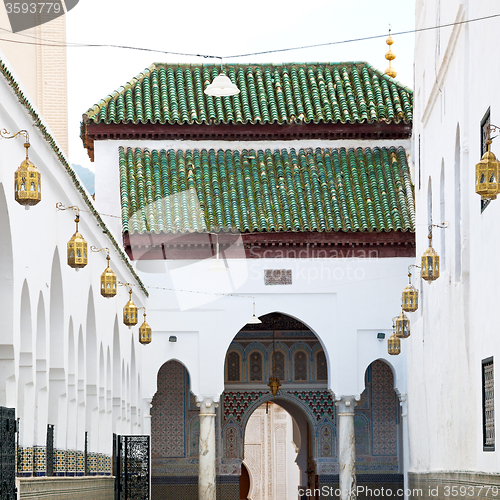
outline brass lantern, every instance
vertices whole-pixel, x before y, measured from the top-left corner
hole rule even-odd
[[[269,382],[268,385],[274,397],[276,396],[279,389],[281,385],[280,382],[279,378],[275,376],[273,376],[269,378]]]
[[[429,228],[429,246],[422,256],[421,259],[421,277],[425,280],[431,282],[439,278],[440,272],[439,261],[439,257],[436,251],[432,247],[432,225]]]
[[[388,353],[391,355],[399,355],[401,351],[401,342],[399,338],[397,338],[394,332],[388,340]]]
[[[146,319],[146,312],[144,312],[144,320],[143,324],[139,327],[139,342],[144,345],[148,345],[151,341],[151,329],[149,325],[147,324]]]
[[[410,312],[415,312],[418,308],[418,291],[413,286],[411,282],[411,274],[409,271],[408,275],[409,279],[409,283],[403,291],[402,296],[402,307],[403,311]]]
[[[494,200],[499,192],[500,182],[499,184],[500,169],[500,165],[495,156],[490,150],[491,141],[489,138],[486,142],[487,146],[487,150],[478,164],[476,164],[475,177],[475,192],[480,195],[482,200]]]
[[[133,303],[132,298],[132,291],[130,288],[129,293],[130,295],[129,300],[126,304],[123,310],[123,320],[124,324],[130,327],[135,326],[138,322],[138,310],[137,306]]]
[[[395,322],[395,334],[397,338],[408,338],[410,335],[410,321],[406,315],[402,312],[397,318]]]
[[[27,206],[35,205],[41,201],[41,175],[33,163],[29,160],[28,151],[30,145],[27,141],[25,144],[26,152],[26,158],[15,172],[15,200],[22,205]]]
[[[78,213],[75,219],[76,227],[76,231],[72,237],[68,242],[67,247],[67,261],[69,266],[76,269],[85,267],[88,263],[87,252],[87,243],[83,237],[78,231],[79,215]]]
[[[22,130],[12,135],[4,128],[0,132],[0,138],[9,139],[14,138],[20,135],[25,138],[26,158],[15,172],[14,178],[15,200],[19,203],[27,208],[32,205],[35,205],[41,201],[41,175],[34,165],[29,159],[28,151],[30,146],[29,139],[29,135],[26,130]]]
[[[110,259],[109,252],[106,258],[108,262],[107,263],[107,267],[101,276],[100,282],[101,290],[101,294],[103,297],[110,298],[115,296],[117,292],[117,279],[116,275],[109,266]]]

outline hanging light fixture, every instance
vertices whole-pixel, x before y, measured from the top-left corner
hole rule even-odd
[[[424,253],[421,258],[421,276],[425,281],[431,282],[439,278],[440,272],[440,267],[439,256],[436,251],[432,247],[432,228],[435,227],[440,228],[444,228],[448,227],[446,222],[442,224],[433,224],[429,225],[429,231],[428,236],[429,242],[429,246]]]
[[[253,314],[249,321],[248,320],[247,324],[260,324],[263,322],[256,316],[255,311],[255,300],[253,297]]]
[[[276,374],[275,357],[275,332],[273,329],[273,342],[272,365],[272,372],[270,378],[269,376],[269,381],[268,385],[274,397],[276,396],[279,389],[281,385],[279,378]]]
[[[107,266],[105,270],[102,274],[100,280],[100,292],[103,297],[110,298],[115,296],[117,292],[117,279],[116,275],[112,270],[109,265],[110,261],[109,250],[108,248],[104,248],[98,249],[94,245],[90,248],[94,252],[106,251],[107,253],[106,260],[107,258]]]
[[[395,334],[397,338],[408,338],[410,335],[410,321],[403,311],[397,318],[395,322]]]
[[[79,208],[76,206],[65,207],[60,201],[56,205],[57,210],[72,210],[76,212],[76,216],[75,220],[76,226],[76,230],[72,237],[67,244],[67,262],[69,266],[77,270],[86,266],[88,262],[87,249],[87,243],[83,237],[79,232],[78,228],[79,218]]]
[[[233,83],[225,73],[221,59],[221,71],[219,75],[215,77],[212,83],[208,85],[204,91],[205,94],[215,97],[232,96],[236,95],[240,93],[240,91],[237,86]]]
[[[219,252],[219,237],[218,233],[208,233],[216,236],[216,257],[209,268],[209,271],[216,272],[223,271],[227,271],[227,269],[224,263],[219,257],[220,253]]]
[[[425,280],[431,282],[439,278],[440,271],[439,264],[439,257],[436,251],[432,247],[432,225],[429,225],[429,232],[428,236],[429,242],[429,246],[424,253],[421,258],[421,277]]]
[[[395,323],[397,318],[393,318],[393,332],[391,336],[388,340],[388,353],[391,355],[399,355],[401,351],[401,341],[396,335],[396,325]]]
[[[11,139],[20,135],[25,138],[26,158],[15,172],[14,176],[15,178],[15,200],[20,204],[28,208],[33,205],[35,205],[41,201],[41,175],[33,163],[29,159],[28,153],[30,145],[28,131],[22,130],[12,135],[4,128],[0,132],[0,137],[6,139]]]
[[[144,308],[140,308],[144,310],[144,321],[140,327],[139,328],[139,342],[144,345],[151,343],[151,340],[152,332],[150,327],[146,321],[146,309]]]
[[[487,131],[488,137],[486,141],[487,151],[483,154],[482,158],[476,166],[475,169],[475,192],[480,195],[482,200],[495,200],[500,190],[500,162],[498,162],[494,154],[489,150],[492,142],[491,133],[493,131],[500,131],[500,127],[494,125],[490,125]]]
[[[124,324],[128,326],[129,328],[136,325],[138,322],[138,307],[133,303],[132,298],[132,287],[128,283],[125,285],[129,286],[129,300],[126,304],[123,310],[123,320]]]
[[[410,265],[408,268],[408,273],[409,283],[403,291],[402,296],[402,307],[403,311],[408,312],[415,312],[418,308],[418,290],[412,285],[411,280],[411,276],[410,267],[418,267],[420,266]]]

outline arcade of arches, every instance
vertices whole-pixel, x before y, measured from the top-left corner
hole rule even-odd
[[[275,424],[287,413],[291,416],[288,430],[276,432],[272,439],[289,447],[293,447],[299,488],[342,487],[342,475],[339,471],[343,451],[341,418],[352,423],[355,446],[355,473],[357,485],[369,485],[373,488],[390,485],[395,489],[403,486],[402,466],[401,419],[391,368],[382,360],[375,361],[366,369],[365,380],[366,387],[353,411],[328,390],[328,369],[326,356],[318,339],[305,325],[285,315],[274,313],[261,317],[261,325],[246,325],[234,338],[227,351],[225,369],[225,389],[217,406],[197,403],[194,395],[190,392],[189,375],[185,367],[177,361],[166,362],[158,371],[158,387],[151,407],[152,449],[152,499],[196,499],[203,488],[215,487],[218,499],[240,500],[240,490],[250,500],[292,500],[298,498],[288,489],[262,485],[261,468],[277,462],[264,455],[277,450],[277,446],[248,447],[258,444],[255,434],[266,440],[278,428]],[[271,371],[273,352],[276,370],[282,385],[274,398],[267,385]],[[214,430],[213,440],[204,438],[204,422],[210,422]],[[276,415],[275,422],[264,417],[267,402],[273,403],[271,414]],[[215,471],[210,471],[200,459],[207,460],[207,455],[214,463]],[[204,476],[206,472],[215,476],[213,486]],[[273,478],[274,483],[280,481],[279,474]],[[245,431],[252,428],[253,438]]]

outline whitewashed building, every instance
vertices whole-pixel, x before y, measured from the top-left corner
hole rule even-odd
[[[492,54],[500,24],[497,1],[416,0],[416,28],[454,24],[450,27],[417,33],[415,53],[415,100],[413,140],[415,157],[416,231],[417,257],[427,248],[427,225],[448,222],[447,229],[433,229],[433,246],[441,258],[441,277],[431,284],[421,283],[420,310],[414,314],[412,334],[408,344],[408,416],[410,435],[410,487],[422,489],[424,498],[452,496],[482,498],[498,493],[500,460],[496,444],[494,389],[498,371],[494,369],[500,347],[498,335],[498,257],[500,205],[497,199],[485,204],[475,192],[475,166],[485,152],[489,125],[500,125],[500,99],[497,82],[500,75],[500,64]],[[500,151],[499,139],[493,139],[491,150],[498,155]]]
[[[128,297],[127,289],[119,286],[117,297],[107,299],[100,295],[100,277],[106,267],[106,252],[92,253],[89,247],[108,248],[112,267],[120,282],[134,284],[133,299],[137,305],[145,305],[147,292],[118,241],[111,234],[104,219],[96,212],[89,195],[80,184],[37,109],[2,54],[0,64],[0,127],[2,131],[0,142],[0,283],[2,328],[0,334],[0,388],[2,465],[1,498],[12,500],[17,469],[17,489],[21,498],[59,498],[69,494],[82,499],[113,498],[114,484],[111,465],[113,434],[143,434],[149,410],[143,401],[142,356],[136,328],[130,330],[122,323],[123,307]],[[41,174],[41,201],[27,209],[14,199],[14,173],[26,157],[23,137],[5,138],[23,130],[29,135],[29,158]],[[67,243],[75,232],[75,212],[55,208],[59,202],[65,207],[76,206],[80,209],[79,231],[88,243],[88,265],[77,271],[67,265]]]
[[[386,341],[392,332],[392,318],[401,312],[401,292],[407,282],[407,266],[414,262],[413,198],[409,156],[413,92],[365,63],[227,65],[227,74],[242,92],[236,97],[212,98],[202,92],[217,73],[217,66],[156,64],[88,110],[83,116],[82,137],[96,170],[96,206],[99,212],[123,215],[108,224],[116,239],[121,240],[149,294],[147,319],[153,330],[152,343],[141,350],[142,390],[151,403],[152,469],[152,498],[216,498],[247,498],[249,491],[240,491],[246,425],[253,411],[269,400],[280,405],[295,419],[294,442],[301,442],[297,457],[302,494],[323,487],[343,490],[342,498],[349,498],[357,477],[358,485],[402,487],[406,446],[405,416],[406,392],[405,342],[400,356],[389,356]],[[282,386],[274,398],[267,384],[275,372]],[[267,488],[259,498],[285,498],[285,492]],[[261,318],[261,325],[248,323],[253,314]]]

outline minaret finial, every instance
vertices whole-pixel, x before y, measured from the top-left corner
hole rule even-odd
[[[386,74],[391,77],[394,78],[396,77],[397,73],[395,69],[391,67],[391,61],[395,60],[396,55],[392,52],[391,47],[394,42],[393,41],[391,34],[391,25],[389,25],[389,35],[386,41],[386,42],[389,47],[389,51],[385,54],[385,58],[389,61],[389,67],[385,70],[385,74]]]

